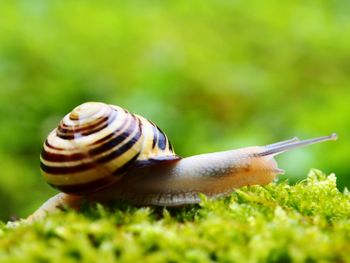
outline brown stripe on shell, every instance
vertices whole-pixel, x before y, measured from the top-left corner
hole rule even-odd
[[[169,139],[170,138],[166,138],[168,139],[168,146],[170,151],[173,152],[173,147]]]
[[[123,132],[117,136],[116,137],[112,137],[110,140],[99,146],[95,148],[90,150],[89,152],[92,156],[97,155],[106,151],[107,151],[120,144],[128,138],[133,132],[137,127],[136,121],[131,121],[131,122],[128,128]]]
[[[157,125],[158,133],[158,141],[157,145],[161,150],[165,150],[167,145],[167,138],[166,136],[158,126]]]
[[[101,153],[111,149],[121,143],[130,136],[132,132],[136,127],[135,121],[133,119],[125,132],[118,134],[119,132],[125,128],[126,121],[124,121],[121,127],[114,132],[109,134],[103,138],[91,144],[94,145],[98,142],[104,142],[104,143],[92,149],[87,150],[85,154],[81,153],[67,154],[56,153],[52,153],[48,152],[43,149],[41,157],[46,161],[57,162],[77,161],[83,159],[87,157],[93,157]]]
[[[54,146],[49,143],[47,139],[45,141],[45,146],[51,149],[61,151],[67,150],[66,149]]]
[[[57,129],[57,136],[63,139],[68,139],[68,140],[77,138],[83,136],[87,136],[91,134],[96,133],[105,128],[112,122],[116,119],[117,115],[115,109],[111,115],[107,117],[103,117],[101,123],[99,120],[97,125],[97,123],[88,127],[86,127],[83,129],[79,128],[79,125],[76,129],[73,125],[72,128],[69,133],[65,133],[60,130],[61,126]]]
[[[41,162],[40,164],[42,171],[49,174],[60,175],[65,175],[71,173],[73,173],[82,172],[92,168],[97,164],[95,163],[102,164],[108,162],[120,156],[131,148],[140,138],[142,134],[141,131],[140,126],[139,129],[135,136],[123,145],[114,151],[107,155],[99,158],[93,159],[94,158],[90,159],[94,162],[83,163],[73,166],[53,166],[45,165],[45,164]]]
[[[153,124],[152,122],[153,135],[152,148],[153,149],[154,149],[158,139],[158,131],[157,129]]]
[[[109,161],[118,157],[130,149],[135,144],[138,142],[142,134],[140,127],[139,126],[139,130],[136,135],[132,138],[126,143],[118,149],[110,154],[101,158],[97,160],[97,162],[102,163]]]
[[[111,133],[104,137],[92,143],[91,145],[97,145],[95,144],[105,143],[103,142],[110,140],[108,139],[112,139],[110,138],[116,135],[115,134],[118,132],[121,132],[126,126],[128,122],[130,119],[130,117],[128,116],[126,117],[125,118],[123,122],[120,126],[120,128],[119,128],[113,133]],[[133,121],[132,119],[131,121]]]
[[[66,154],[60,154],[47,152],[43,147],[42,153],[41,151],[41,156],[43,160],[53,162],[66,162],[75,161],[83,159],[87,157],[87,154],[80,153]]]
[[[152,149],[154,149],[156,145],[157,143],[157,145],[161,150],[165,150],[167,147],[170,152],[173,152],[173,147],[169,139],[161,129],[151,121],[147,120],[151,123],[152,126],[153,134]],[[159,147],[158,143],[160,142],[158,141],[163,139],[164,138],[160,138],[164,136],[165,140],[165,146]],[[164,147],[164,149],[161,148]]]
[[[105,177],[86,183],[82,184],[70,185],[60,185],[60,186],[52,184],[48,182],[51,186],[61,191],[66,193],[79,194],[83,194],[91,191],[92,190],[97,190],[105,187],[113,183],[119,179],[118,177],[114,177],[110,176],[111,177]]]
[[[138,153],[133,157],[121,167],[116,169],[112,174],[115,176],[117,175],[121,175],[125,173],[133,166],[134,166],[134,164],[140,154],[141,153]]]
[[[122,175],[126,173],[129,168],[133,165],[134,161],[138,158],[139,154],[138,152],[136,155],[121,167],[115,170],[111,175],[111,176],[100,178],[86,183],[70,185],[55,185],[48,183],[52,186],[66,193],[83,194],[91,191],[92,190],[96,191],[97,190],[105,187],[115,182],[120,179]]]
[[[76,132],[80,132],[85,131],[100,125],[105,122],[109,119],[109,116],[102,116],[90,123],[87,123],[87,125],[79,126],[78,124],[76,127],[71,125],[67,125],[62,122],[60,124],[58,128],[58,131],[63,134],[68,134]]]
[[[49,174],[60,175],[64,175],[72,173],[76,173],[86,171],[86,170],[95,168],[96,165],[92,162],[82,163],[78,165],[72,166],[51,166],[47,165],[42,162],[40,162],[40,167],[42,171]]]

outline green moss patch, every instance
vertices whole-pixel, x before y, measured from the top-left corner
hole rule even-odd
[[[202,196],[202,202],[198,205],[174,209],[153,208],[147,207],[140,208],[119,204],[112,208],[105,208],[100,205],[87,206],[83,212],[63,211],[50,215],[42,221],[31,225],[20,224],[16,227],[8,228],[4,223],[0,227],[0,262],[170,262],[350,262],[350,195],[348,191],[340,192],[336,187],[336,177],[332,175],[327,176],[313,169],[305,180],[293,186],[286,182],[274,183],[264,187],[260,186],[245,187],[234,192],[227,198],[211,201]]]

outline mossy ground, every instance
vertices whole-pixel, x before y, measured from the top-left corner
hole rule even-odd
[[[83,212],[63,211],[50,215],[44,220],[31,225],[21,224],[10,229],[3,224],[0,228],[0,262],[174,262],[350,262],[350,195],[348,191],[340,192],[336,187],[336,179],[334,175],[326,176],[314,169],[305,180],[293,186],[285,182],[273,183],[265,187],[259,186],[244,187],[226,198],[213,201],[203,199],[200,204],[176,209],[150,208],[137,208],[120,204],[108,209],[98,205],[86,207]]]

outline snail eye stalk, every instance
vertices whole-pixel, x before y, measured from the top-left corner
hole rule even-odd
[[[300,140],[296,137],[292,139],[265,146],[266,150],[258,154],[258,156],[277,155],[286,151],[318,143],[326,141],[335,140],[337,140],[337,135],[338,134],[334,133],[332,135],[319,137],[305,140]]]

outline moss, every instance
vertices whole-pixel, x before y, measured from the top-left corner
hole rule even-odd
[[[336,177],[332,175],[326,176],[319,171],[313,169],[305,180],[293,186],[287,182],[273,183],[265,187],[259,186],[244,187],[226,198],[213,201],[206,199],[203,195],[201,204],[175,209],[152,208],[146,207],[140,208],[119,204],[112,208],[105,208],[97,204],[85,207],[83,212],[63,211],[50,215],[44,220],[31,225],[22,224],[13,228],[7,228],[4,223],[0,228],[0,262],[132,262],[313,262],[350,262],[350,195],[348,191],[340,192],[336,187]]]

